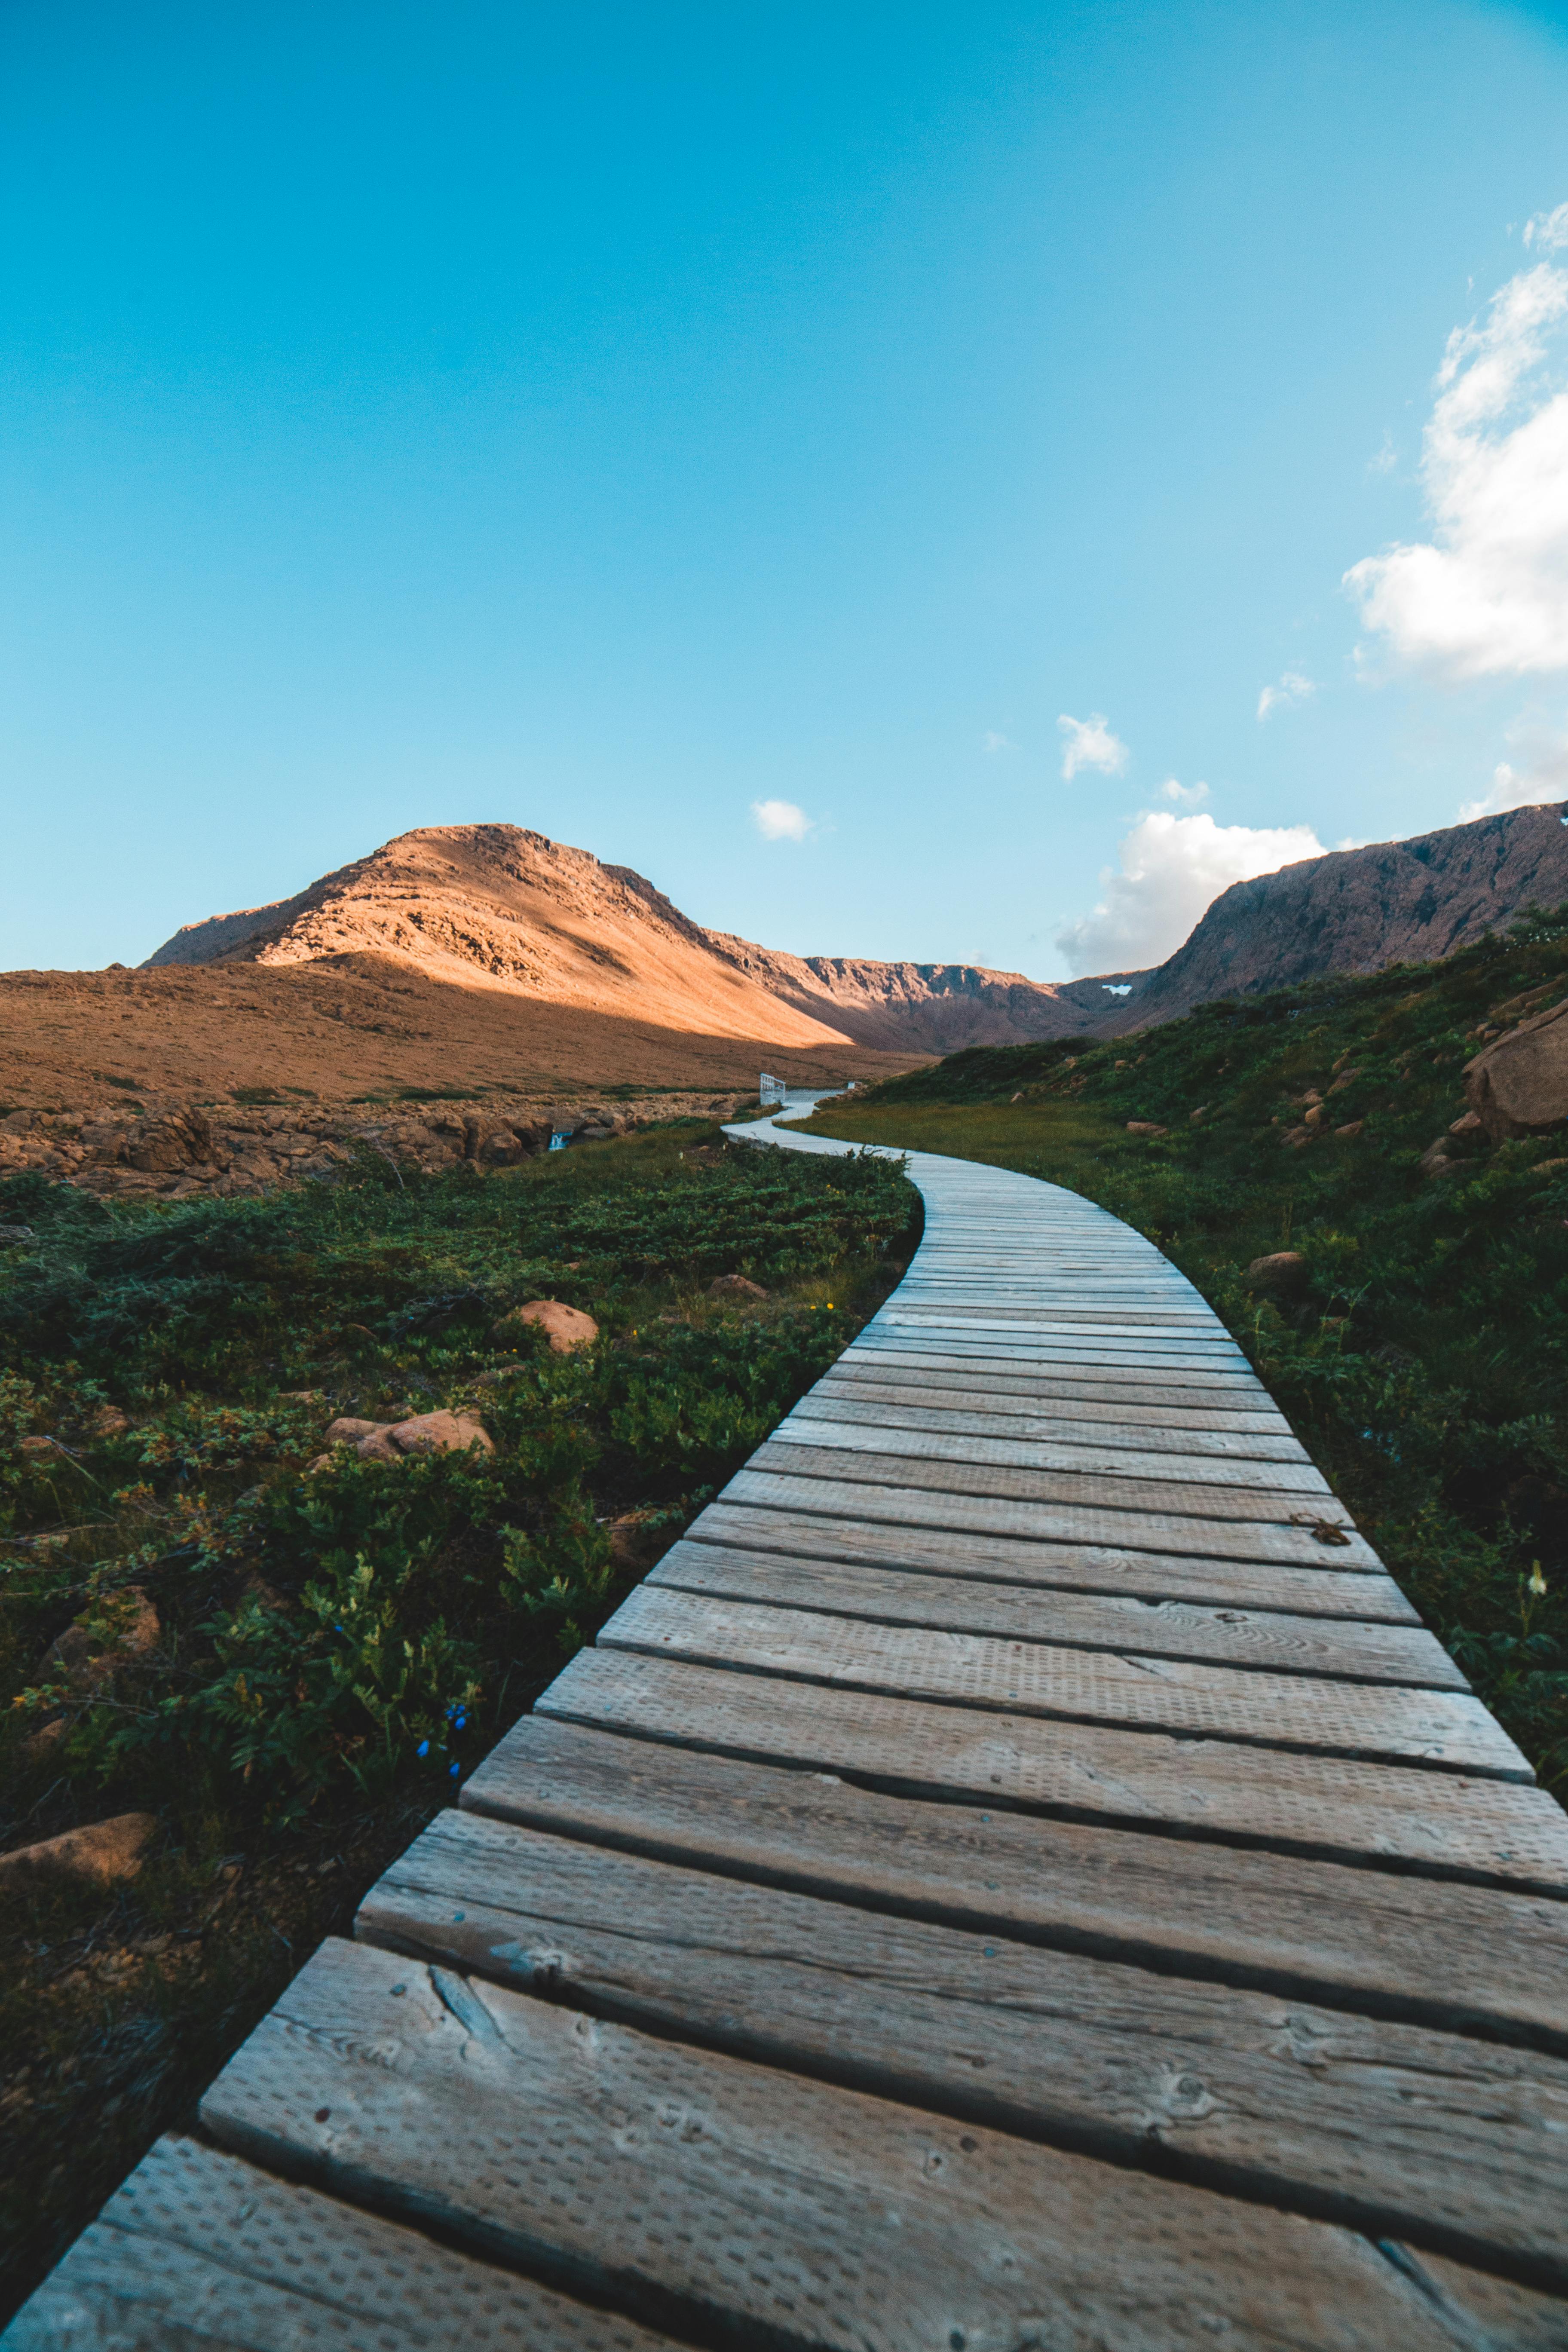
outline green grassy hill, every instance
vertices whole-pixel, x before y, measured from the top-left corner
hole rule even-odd
[[[1203,1008],[1179,1022],[1085,1049],[1079,1040],[965,1053],[826,1109],[812,1124],[824,1133],[969,1156],[1050,1179],[1092,1198],[1154,1239],[1211,1300],[1394,1572],[1552,1786],[1568,1782],[1568,1131],[1491,1146],[1480,1133],[1451,1138],[1448,1172],[1426,1173],[1421,1155],[1466,1112],[1461,1072],[1486,1037],[1568,993],[1568,908],[1438,963]],[[1248,1281],[1251,1261],[1289,1250],[1303,1261],[1282,1290]]]

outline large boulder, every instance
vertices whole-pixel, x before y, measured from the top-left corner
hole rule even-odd
[[[1546,1132],[1568,1119],[1568,1001],[1526,1021],[1472,1058],[1465,1072],[1466,1093],[1470,1106],[1494,1142],[1518,1136]]]
[[[389,1433],[391,1444],[403,1455],[426,1454],[447,1451],[469,1451],[477,1448],[481,1454],[494,1454],[494,1444],[481,1422],[468,1415],[438,1410],[394,1424]]]
[[[105,1885],[133,1878],[139,1870],[143,1851],[158,1827],[153,1814],[131,1812],[44,1840],[0,1856],[0,1874],[15,1879],[36,1869],[55,1870]]]
[[[1246,1278],[1251,1287],[1273,1293],[1291,1293],[1305,1287],[1309,1271],[1307,1259],[1301,1252],[1285,1250],[1266,1255],[1251,1261],[1246,1270]]]
[[[497,1322],[490,1336],[501,1347],[517,1347],[535,1326],[543,1330],[553,1352],[567,1352],[592,1345],[597,1339],[599,1328],[594,1318],[558,1300],[535,1300],[512,1309]]]
[[[183,1110],[150,1119],[139,1126],[123,1147],[123,1158],[129,1165],[144,1172],[173,1173],[212,1158],[213,1139],[210,1123],[200,1108],[192,1106]]]

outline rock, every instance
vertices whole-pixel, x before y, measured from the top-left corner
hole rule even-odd
[[[485,1454],[494,1454],[494,1443],[481,1423],[471,1416],[438,1410],[398,1423],[389,1431],[391,1444],[403,1454],[430,1454],[439,1452],[477,1450]]]
[[[192,1105],[184,1110],[144,1122],[123,1146],[123,1156],[128,1165],[146,1172],[173,1173],[211,1158],[212,1132],[210,1122],[199,1108]]]
[[[391,1427],[393,1423],[351,1417],[340,1417],[331,1423],[325,1433],[328,1444],[356,1444],[369,1435]]]
[[[1322,1122],[1326,1116],[1325,1108],[1321,1101],[1307,1108],[1303,1124],[1309,1128],[1315,1130]]]
[[[1538,1163],[1529,1171],[1533,1178],[1568,1167],[1568,1158],[1558,1157],[1546,1160]]]
[[[738,1302],[767,1300],[769,1294],[765,1288],[740,1275],[731,1274],[716,1277],[707,1286],[707,1296],[711,1300]]]
[[[634,1510],[608,1521],[606,1528],[614,1561],[621,1570],[641,1572],[650,1564],[655,1538],[648,1525],[648,1514]]]
[[[24,1457],[36,1460],[61,1450],[58,1440],[49,1435],[26,1435],[18,1441],[17,1450]]]
[[[1458,1161],[1452,1150],[1448,1136],[1445,1134],[1435,1139],[1421,1155],[1418,1165],[1424,1177],[1430,1179],[1444,1176],[1454,1171]]]
[[[1359,1066],[1343,1070],[1334,1077],[1328,1090],[1330,1095],[1346,1088],[1362,1074]]]
[[[1346,1139],[1353,1139],[1359,1137],[1363,1131],[1365,1124],[1364,1119],[1359,1119],[1341,1126],[1335,1129],[1334,1132],[1337,1137]]]
[[[324,1392],[318,1389],[306,1389],[301,1391],[279,1392],[279,1401],[315,1404],[324,1402]]]
[[[509,1311],[493,1328],[491,1337],[497,1345],[514,1348],[522,1342],[530,1329],[536,1327],[545,1331],[552,1351],[565,1352],[592,1345],[599,1337],[599,1328],[593,1317],[556,1300],[533,1300]]]
[[[1195,1125],[1201,1122],[1207,1115],[1212,1106],[1206,1104],[1194,1109],[1188,1114],[1189,1123]]]
[[[8,1223],[0,1223],[0,1247],[16,1245],[34,1239],[33,1230],[25,1224]]]
[[[303,1475],[313,1476],[332,1466],[334,1456],[330,1453],[321,1453],[306,1465]]]
[[[1289,1129],[1281,1139],[1283,1143],[1294,1149],[1300,1149],[1313,1140],[1314,1129],[1304,1124],[1300,1124]]]
[[[1304,1286],[1308,1274],[1308,1263],[1304,1254],[1294,1251],[1280,1251],[1261,1256],[1249,1264],[1246,1271],[1246,1279],[1255,1288],[1284,1292]]]
[[[131,1427],[130,1418],[123,1411],[111,1405],[104,1404],[90,1416],[87,1425],[91,1437],[98,1443],[106,1443],[125,1433]]]
[[[1550,1130],[1568,1118],[1568,1005],[1566,1002],[1522,1023],[1474,1057],[1465,1069],[1466,1093],[1470,1107],[1492,1140]]]
[[[138,1661],[151,1654],[160,1639],[161,1624],[156,1609],[141,1587],[128,1586],[117,1598],[131,1607],[125,1622],[115,1638],[107,1643],[78,1621],[67,1628],[45,1653],[45,1667],[63,1666],[71,1683],[88,1690],[105,1678],[118,1664]]]
[[[58,1870],[104,1885],[122,1882],[137,1875],[144,1849],[156,1832],[156,1817],[145,1812],[129,1812],[20,1848],[0,1857],[0,1873],[19,1877],[35,1869]]]
[[[509,1364],[488,1370],[476,1377],[470,1384],[476,1389],[486,1390],[495,1389],[519,1376],[526,1368],[519,1364]]]
[[[375,1426],[355,1444],[354,1451],[361,1460],[396,1464],[404,1458],[400,1451],[391,1441],[392,1423]]]
[[[1165,1126],[1147,1121],[1128,1121],[1126,1125],[1126,1131],[1130,1134],[1147,1136],[1162,1136],[1167,1133],[1168,1129]]]
[[[1448,1133],[1453,1136],[1462,1136],[1482,1132],[1483,1123],[1477,1112],[1468,1110],[1449,1125]]]

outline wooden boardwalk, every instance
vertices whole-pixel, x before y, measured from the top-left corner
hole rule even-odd
[[[202,2137],[162,2141],[6,2333],[8,2352],[61,2347],[651,2347],[674,2342],[775,2352],[1544,2351],[1568,2339],[1568,1822],[1383,1569],[1210,1309],[1150,1244],[1080,1198],[1018,1175],[916,1154],[926,1238],[895,1297],[363,1903],[354,1941],[324,1946],[205,2096]],[[834,1150],[765,1126],[752,1139]]]

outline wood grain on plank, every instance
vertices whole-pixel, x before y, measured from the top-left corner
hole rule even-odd
[[[1382,1563],[1363,1537],[1329,1521],[1335,1541],[1326,1545],[1309,1524],[1280,1524],[1217,1518],[1154,1508],[1120,1509],[1106,1505],[1101,1487],[1086,1502],[1048,1502],[941,1488],[909,1476],[897,1483],[826,1475],[799,1475],[799,1449],[783,1449],[780,1467],[753,1467],[757,1455],[722,1489],[722,1502],[763,1507],[808,1517],[818,1514],[899,1526],[1013,1536],[1042,1542],[1080,1543],[1225,1559],[1382,1573]],[[836,1457],[836,1463],[853,1465],[854,1457]]]
[[[798,1406],[773,1430],[771,1444],[792,1444],[938,1463],[956,1463],[984,1467],[1075,1471],[1101,1479],[1162,1482],[1332,1500],[1331,1491],[1320,1471],[1306,1458],[1258,1460],[1165,1450],[1153,1452],[1053,1436],[1024,1438],[913,1427],[879,1417],[840,1418],[828,1411],[803,1412]]]
[[[1542,2049],[1568,2060],[1568,1902],[1333,1864],[879,1792],[818,1771],[788,1769],[613,1735],[535,1715],[516,1725],[461,1790],[462,1807],[568,1836],[898,1915],[980,1929],[996,1927],[1020,1940]]]
[[[871,1343],[862,1332],[833,1370],[851,1377],[926,1381],[958,1380],[1008,1396],[1058,1395],[1068,1384],[1114,1401],[1266,1413],[1280,1417],[1271,1397],[1254,1373],[1209,1370],[1189,1374],[1162,1367],[1125,1368],[1080,1364],[1069,1351],[1058,1357],[992,1358],[982,1349],[953,1355],[939,1349],[902,1344],[891,1339]]]
[[[418,2233],[308,2188],[299,2187],[186,2137],[161,2139],[0,2337],[6,2352],[450,2352],[458,2346],[488,2352],[676,2352],[670,2338],[439,2245]]]
[[[1339,1499],[1297,1486],[1229,1487],[1215,1480],[1183,1480],[1165,1475],[1117,1480],[1097,1471],[1023,1467],[1009,1464],[929,1457],[903,1449],[893,1432],[886,1453],[849,1444],[829,1446],[774,1433],[750,1458],[747,1469],[834,1481],[889,1485],[1029,1503],[1096,1506],[1142,1516],[1185,1516],[1208,1521],[1236,1521],[1275,1527],[1322,1521],[1350,1533],[1354,1526]]]
[[[1204,1428],[1188,1422],[1167,1425],[1174,1417],[1121,1408],[1119,1412],[1064,1405],[1053,1413],[1020,1406],[1017,1400],[984,1398],[967,1390],[910,1390],[829,1376],[817,1382],[795,1405],[791,1419],[1032,1442],[1083,1444],[1200,1460],[1211,1457],[1243,1462],[1305,1463],[1310,1458],[1286,1425],[1248,1430]]]
[[[814,1556],[796,1557],[682,1538],[646,1580],[648,1584],[858,1619],[1115,1653],[1194,1660],[1244,1669],[1461,1691],[1470,1686],[1436,1639],[1424,1629],[1348,1624],[1331,1620],[1123,1597],[1086,1596],[885,1569],[841,1566]]]
[[[1405,1764],[1516,1781],[1534,1779],[1525,1757],[1478,1699],[1466,1694],[1238,1670],[1189,1660],[1065,1648],[1041,1641],[958,1633],[676,1591],[650,1580],[634,1590],[596,1637],[602,1645],[764,1675],[887,1692],[911,1698],[1263,1747]]]
[[[680,2046],[370,1947],[325,1944],[205,2095],[201,2115],[215,2137],[244,2154],[439,2228],[446,2236],[614,2297],[654,2323],[799,2352],[948,2352],[956,2336],[971,2346],[1089,2341],[1114,2352],[1209,2352],[1217,2333],[1251,2347],[1452,2351],[1451,2339],[1409,2282],[1352,2234],[723,2055]]]
[[[558,1998],[574,2008],[1132,2165],[1532,2273],[1568,2287],[1568,2062],[1532,2052],[1028,1946],[1003,1936],[907,1921],[453,1812],[438,1818],[363,1902],[357,1931],[395,1950]]]
[[[1341,1572],[1327,1568],[1283,1566],[1069,1541],[1038,1541],[969,1529],[959,1533],[941,1527],[889,1524],[732,1502],[727,1497],[708,1506],[688,1530],[687,1541],[730,1544],[791,1556],[1055,1590],[1173,1600],[1398,1625],[1418,1625],[1418,1613],[1386,1572]]]
[[[552,1717],[753,1759],[855,1775],[875,1786],[1090,1820],[1116,1821],[1152,1830],[1561,1894],[1568,1893],[1568,1819],[1548,1795],[1527,1785],[1105,1727],[1005,1716],[853,1689],[758,1677],[599,1647],[578,1654],[536,1704]]]

